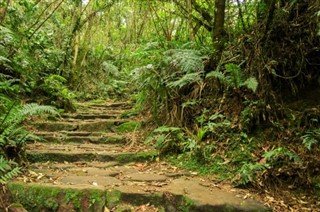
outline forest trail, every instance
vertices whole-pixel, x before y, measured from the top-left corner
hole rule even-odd
[[[126,118],[125,114],[130,108],[130,104],[126,102],[114,102],[110,103],[77,103],[78,111],[74,113],[64,113],[58,120],[46,121],[35,120],[31,125],[34,133],[44,138],[40,141],[27,144],[27,157],[30,163],[30,172],[7,185],[14,201],[20,203],[29,211],[147,211],[263,211],[267,210],[261,203],[246,197],[238,191],[228,191],[214,181],[207,178],[203,178],[194,173],[179,169],[163,161],[158,160],[156,151],[139,140],[139,129],[143,121],[132,118]]]

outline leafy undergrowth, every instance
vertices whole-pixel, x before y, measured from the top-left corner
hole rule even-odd
[[[156,129],[146,138],[146,143],[152,143],[167,160],[175,166],[187,169],[204,176],[214,176],[218,182],[230,183],[236,187],[249,189],[260,195],[261,200],[276,210],[299,210],[303,209],[311,211],[320,207],[320,185],[319,170],[320,164],[319,135],[318,110],[311,104],[307,107],[299,107],[294,110],[287,107],[286,110],[290,110],[290,114],[275,121],[260,125],[256,125],[245,121],[245,117],[236,117],[213,112],[206,109],[196,118],[192,127],[177,127],[163,126]]]

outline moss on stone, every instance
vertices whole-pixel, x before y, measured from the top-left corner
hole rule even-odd
[[[53,188],[43,187],[39,185],[28,186],[24,184],[20,183],[9,183],[8,188],[11,194],[14,201],[24,206],[27,210],[32,211],[40,211],[40,209],[46,209],[57,210],[58,206],[59,206],[56,200],[57,199],[60,192],[60,189],[56,188]]]
[[[140,129],[142,125],[141,122],[133,121],[129,121],[131,122],[126,122],[118,126],[117,126],[116,130],[119,132],[123,133],[128,132],[132,132]]]
[[[117,160],[122,163],[131,162],[136,162],[149,160],[154,158],[159,155],[158,154],[157,152],[141,152],[132,154],[130,153],[126,154],[122,154],[118,156],[117,155]]]
[[[106,191],[106,206],[110,208],[112,208],[121,203],[121,192],[116,190],[110,190]]]
[[[68,188],[48,186],[34,185],[28,185],[21,183],[9,183],[8,188],[13,200],[24,207],[29,211],[56,211],[60,209],[69,210],[84,211],[98,211],[102,209],[105,204],[105,191],[96,189],[83,190]]]

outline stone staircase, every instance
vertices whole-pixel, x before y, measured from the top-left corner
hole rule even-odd
[[[221,188],[212,180],[202,178],[191,172],[181,170],[157,158],[157,152],[149,146],[144,145],[143,141],[139,139],[138,132],[142,125],[141,121],[133,119],[125,118],[126,112],[130,110],[130,105],[126,102],[118,102],[114,103],[79,103],[77,113],[64,113],[58,120],[48,121],[36,121],[29,124],[34,133],[42,137],[41,141],[34,142],[27,144],[27,157],[30,163],[30,172],[12,182],[8,183],[8,189],[13,201],[22,205],[27,211],[36,212],[57,211],[61,212],[80,211],[104,212],[111,211],[231,211],[263,211],[268,210],[263,205],[251,199],[241,198],[241,193],[230,193]]]

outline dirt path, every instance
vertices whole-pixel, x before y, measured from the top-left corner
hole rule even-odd
[[[73,114],[63,114],[59,120],[51,121],[38,121],[31,124],[35,133],[43,137],[43,141],[33,142],[27,145],[27,157],[30,162],[30,171],[28,175],[19,178],[14,182],[7,184],[15,202],[22,204],[29,211],[151,211],[263,211],[267,210],[261,203],[249,198],[247,194],[236,191],[231,192],[219,185],[213,180],[202,178],[191,172],[181,170],[165,162],[157,160],[157,152],[153,149],[144,145],[137,134],[142,122],[132,119],[122,118],[122,114],[131,108],[127,102],[120,102],[116,103],[82,103],[78,105],[78,112]]]

